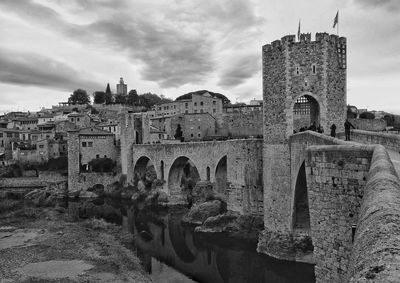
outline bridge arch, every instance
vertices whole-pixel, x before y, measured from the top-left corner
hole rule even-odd
[[[310,219],[309,206],[308,197],[307,182],[306,177],[305,162],[303,162],[298,172],[295,185],[294,199],[293,210],[293,229],[310,229]]]
[[[215,191],[222,194],[226,194],[227,186],[227,157],[225,154],[218,162],[215,171]]]
[[[153,163],[149,157],[145,156],[141,156],[136,162],[133,171],[134,179],[133,179],[135,187],[137,185],[140,180],[152,180],[157,178],[157,174]]]
[[[195,186],[198,181],[200,181],[200,175],[198,170],[192,160],[185,156],[181,156],[176,158],[172,164],[169,171],[168,178],[168,187],[170,195],[176,195],[189,194]]]
[[[314,123],[317,126],[321,124],[321,111],[320,106],[321,104],[318,98],[314,96],[311,92],[305,92],[294,97],[291,107],[292,112],[293,116],[293,131],[299,132],[302,127],[308,127]]]

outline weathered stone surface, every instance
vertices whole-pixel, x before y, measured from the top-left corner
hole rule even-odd
[[[227,212],[227,213],[208,218],[201,226],[195,228],[195,232],[204,233],[221,233],[225,234],[230,237],[252,242],[257,242],[259,234],[263,228],[263,222],[262,217],[255,216],[249,215],[241,215],[237,213],[233,212]]]
[[[292,234],[279,232],[272,232],[265,229],[260,236],[257,251],[279,259],[291,261],[305,262],[310,263],[314,263],[313,251],[314,249],[312,242],[311,237],[307,232],[301,233]]]
[[[217,200],[212,200],[214,201],[210,201],[195,205],[194,205],[188,213],[188,214],[183,217],[182,222],[188,224],[196,225],[200,225],[203,224],[206,219],[210,217],[218,215],[225,212],[223,208],[223,204],[221,201]]]

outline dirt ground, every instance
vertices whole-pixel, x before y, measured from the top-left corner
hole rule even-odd
[[[0,213],[0,283],[17,282],[152,282],[140,264],[139,260],[131,249],[126,248],[133,240],[131,234],[123,234],[121,228],[115,225],[107,223],[102,220],[92,219],[81,221],[73,221],[69,215],[61,209],[57,210],[50,208],[26,208],[22,207],[15,209],[11,211]]]

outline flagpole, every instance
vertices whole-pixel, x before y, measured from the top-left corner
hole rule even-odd
[[[338,13],[338,17],[337,28],[337,36],[339,36],[339,11],[336,13]]]

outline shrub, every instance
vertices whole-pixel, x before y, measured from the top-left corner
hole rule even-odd
[[[364,119],[375,119],[375,114],[371,112],[364,112],[360,114],[359,117],[359,118]]]
[[[97,158],[90,161],[89,164],[90,167],[92,172],[112,172],[115,166],[114,162],[109,158]]]

